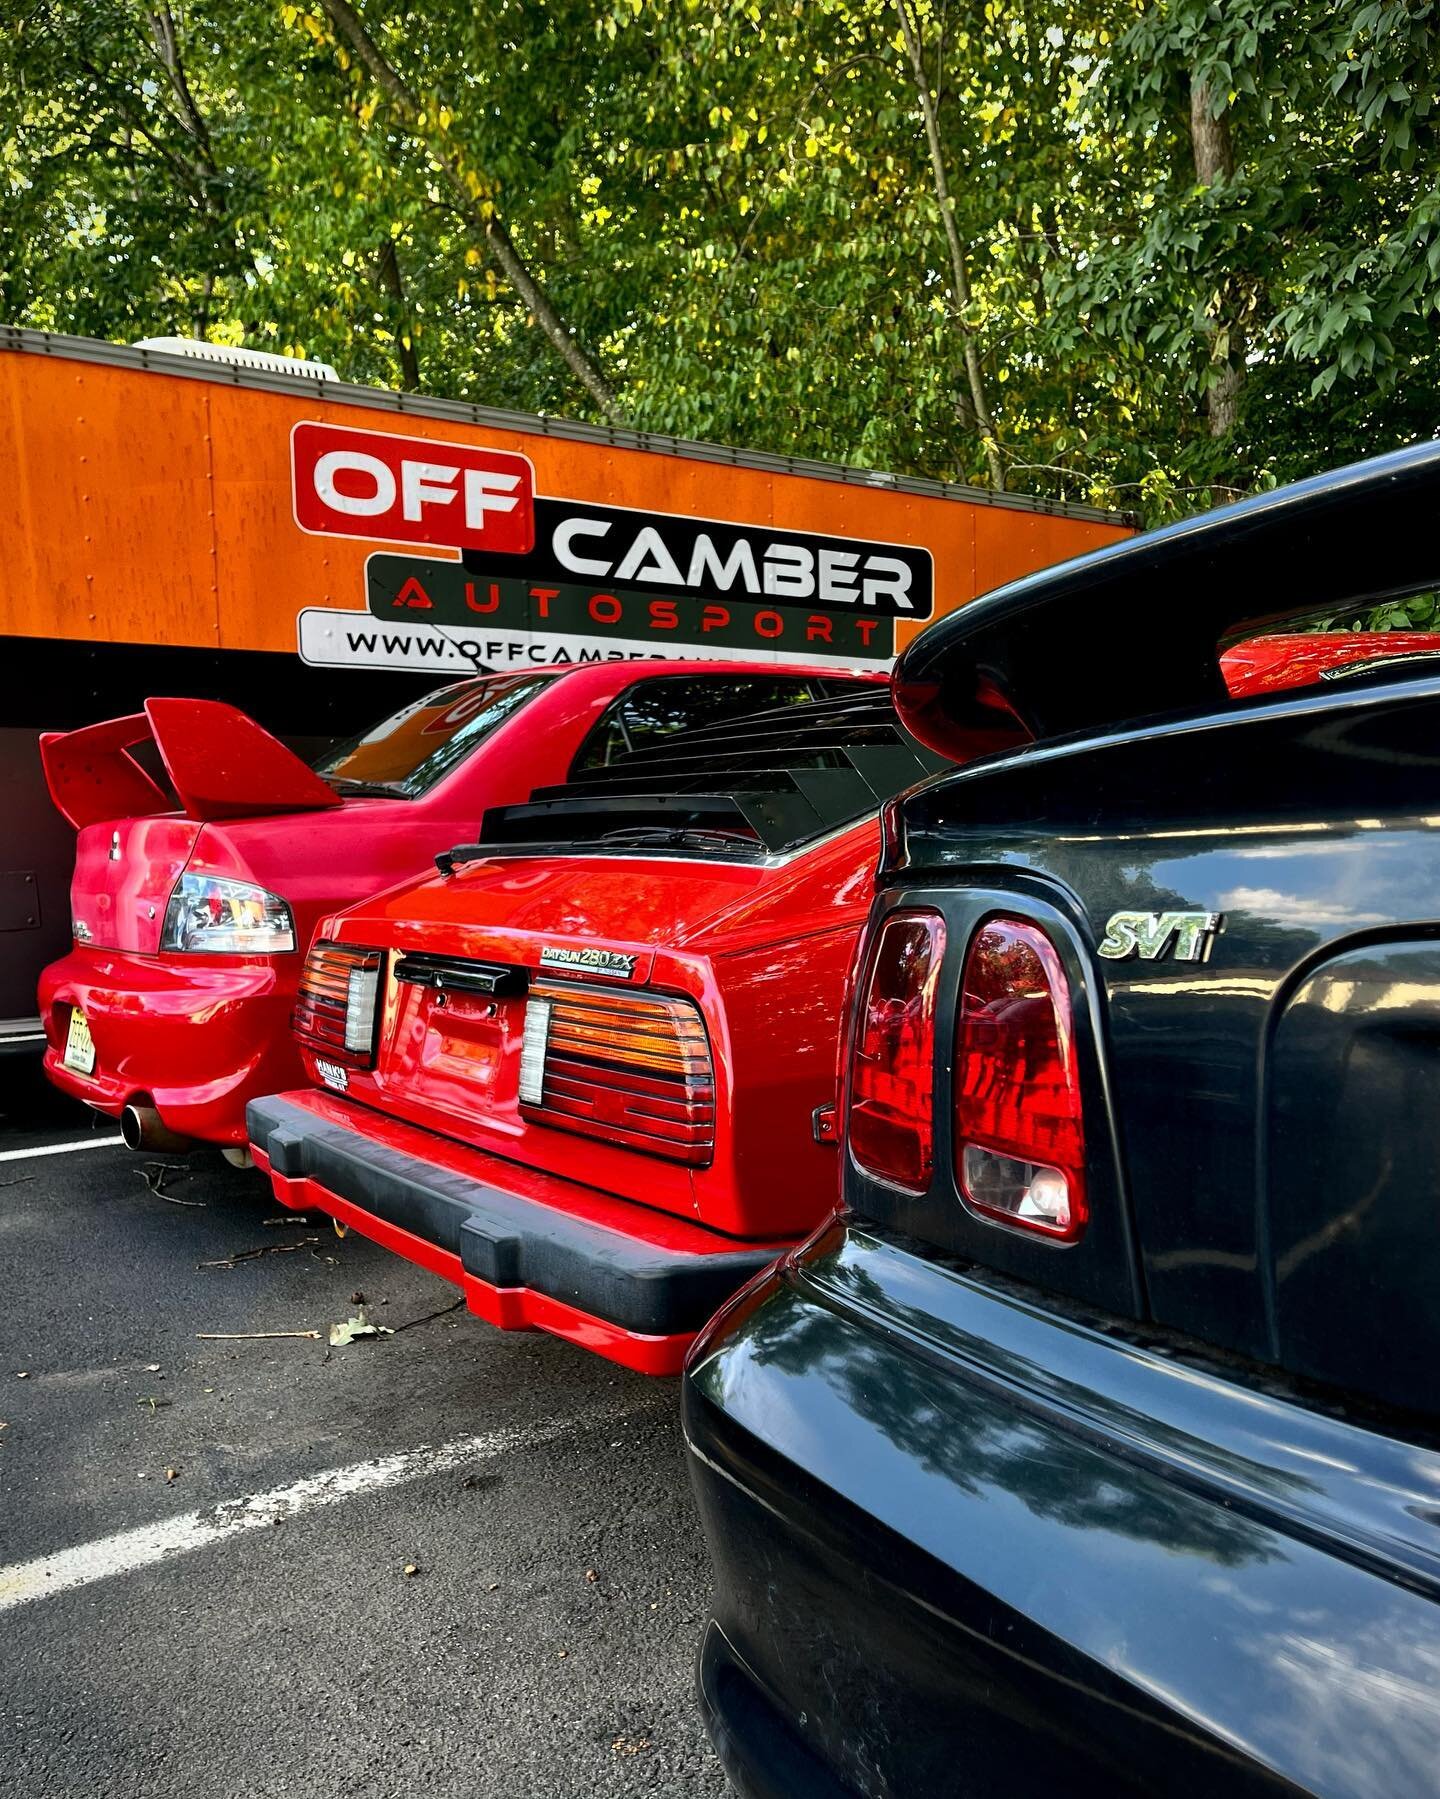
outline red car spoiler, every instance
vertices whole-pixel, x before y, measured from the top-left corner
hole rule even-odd
[[[40,738],[42,759],[51,796],[63,816],[78,829],[111,818],[145,816],[178,808],[197,821],[329,808],[341,803],[339,796],[294,754],[243,712],[222,702],[198,699],[157,698],[146,701],[144,712],[65,733],[45,733]],[[129,752],[131,746],[153,739],[175,794],[174,800],[151,778]]]

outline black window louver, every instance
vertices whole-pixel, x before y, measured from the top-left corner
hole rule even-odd
[[[668,736],[557,786],[537,789],[526,803],[487,810],[478,841],[438,859],[443,869],[500,850],[559,846],[584,848],[587,852],[664,853],[667,848],[748,859],[788,851],[877,809],[886,798],[952,764],[911,737],[897,719],[888,688],[876,685],[850,694],[783,706]]]

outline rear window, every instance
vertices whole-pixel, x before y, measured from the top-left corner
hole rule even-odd
[[[689,675],[644,680],[629,689],[611,704],[583,742],[572,765],[571,775],[608,766],[619,756],[648,747],[669,736],[761,712],[855,690],[855,684],[817,678]]]
[[[342,792],[383,794],[402,799],[417,798],[452,771],[475,747],[538,692],[550,676],[531,674],[471,679],[427,695],[366,731],[328,751],[313,764],[316,772]]]

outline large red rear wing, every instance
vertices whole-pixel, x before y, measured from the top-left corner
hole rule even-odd
[[[58,809],[76,829],[111,818],[146,816],[178,809],[197,821],[329,808],[341,803],[339,796],[294,754],[246,714],[223,702],[199,699],[156,698],[146,701],[144,712],[69,732],[42,734],[39,742],[49,791]],[[174,799],[148,775],[129,750],[152,738],[174,791]]]

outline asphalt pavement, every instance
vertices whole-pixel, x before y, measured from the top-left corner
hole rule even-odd
[[[318,1216],[303,1225],[275,1205],[263,1180],[211,1157],[142,1156],[99,1141],[115,1128],[12,1082],[0,1138],[0,1794],[237,1799],[643,1795],[708,1799],[728,1791],[695,1713],[691,1677],[710,1578],[681,1456],[675,1381],[647,1381],[546,1336],[498,1333],[457,1307],[455,1290]],[[388,1333],[330,1347],[330,1327],[360,1314]]]

